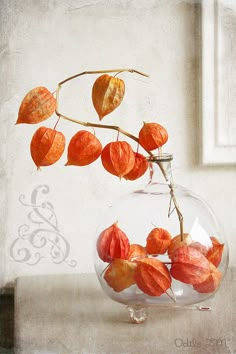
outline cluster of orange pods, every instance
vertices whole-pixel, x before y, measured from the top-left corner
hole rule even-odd
[[[114,291],[119,292],[128,288],[132,285],[136,284],[141,291],[150,296],[159,296],[165,293],[171,288],[172,278],[184,283],[192,285],[195,290],[201,293],[210,293],[215,291],[218,287],[222,277],[222,274],[217,267],[220,265],[224,246],[215,237],[211,237],[212,246],[208,248],[197,242],[192,241],[190,234],[178,235],[172,238],[168,231],[164,229],[155,227],[150,232],[146,239],[146,245],[130,244],[128,237],[119,227],[117,222],[101,232],[97,242],[97,251],[99,256],[103,262],[110,263],[106,267],[103,275],[106,282]],[[170,267],[158,259],[159,254],[168,254]]]
[[[68,146],[67,160],[66,165],[82,166],[89,165],[101,157],[102,165],[108,172],[116,176],[130,180],[134,180],[142,176],[148,170],[148,164],[147,160],[143,154],[134,151],[129,143],[125,141],[116,141],[108,143],[104,148],[98,138],[90,132],[85,130],[79,130],[71,139]],[[52,165],[59,160],[65,150],[66,140],[62,133],[50,128],[39,127],[33,136],[30,147],[31,151],[31,156],[37,167]],[[156,123],[145,123],[140,132],[140,136],[151,125],[155,126],[159,124]],[[140,146],[142,141],[140,137]]]
[[[67,161],[65,165],[83,166],[91,164],[100,157],[104,168],[110,173],[116,176],[130,180],[134,180],[142,176],[146,171],[148,167],[148,163],[145,157],[140,153],[134,152],[130,144],[125,141],[115,141],[108,143],[104,148],[96,135],[86,130],[80,130],[75,133],[69,142],[67,150]],[[32,138],[30,148],[32,158],[37,167],[52,165],[60,159],[66,147],[66,139],[63,133],[47,127],[42,126],[37,129]],[[23,123],[30,124],[40,123],[50,117],[56,110],[57,103],[55,98],[52,93],[45,88],[40,86],[33,89],[26,95],[20,105],[17,124]],[[122,101],[125,90],[124,82],[120,79],[106,74],[99,77],[95,82],[92,89],[92,102],[100,120],[106,115],[110,113],[118,107]],[[168,134],[165,128],[157,123],[145,123],[139,132],[138,142],[145,150],[150,151],[158,148],[165,144],[168,139]]]

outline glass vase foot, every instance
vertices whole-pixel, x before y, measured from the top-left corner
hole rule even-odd
[[[144,322],[147,318],[148,312],[147,308],[131,306],[127,306],[127,310],[129,311],[130,315],[130,319],[132,323],[134,323],[139,324]]]

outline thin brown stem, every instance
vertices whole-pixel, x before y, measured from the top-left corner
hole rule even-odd
[[[80,76],[88,74],[97,74],[112,73],[116,72],[118,73],[125,72],[136,73],[143,76],[148,77],[150,76],[146,74],[137,70],[133,69],[128,69],[124,68],[126,69],[118,69],[104,70],[86,71],[79,73],[65,79],[58,84],[60,86],[71,80],[72,80]]]
[[[55,130],[59,122],[61,117],[59,115],[58,118],[53,128]]]
[[[165,170],[160,162],[157,162],[160,169],[165,179],[168,184],[169,187],[172,200],[175,206],[175,209],[177,213],[179,221],[180,227],[181,242],[182,240],[183,242],[184,226],[184,221],[183,216],[181,212],[178,204],[177,201],[174,191],[174,186],[172,182],[168,180],[168,178]]]
[[[117,137],[116,141],[119,141],[119,136],[120,132],[118,130]]]
[[[56,114],[61,118],[72,122],[83,126],[96,128],[100,128],[113,130],[117,131],[122,134],[128,137],[138,143],[139,143],[139,139],[135,136],[124,130],[118,126],[109,125],[94,123],[90,122],[86,122],[66,116],[56,111]],[[148,156],[153,156],[153,155],[149,150],[143,149],[150,155]]]
[[[58,113],[59,105],[59,92],[61,88],[61,87],[58,83],[58,86],[56,90],[56,106],[55,111],[56,115],[60,117],[61,116],[59,112]]]

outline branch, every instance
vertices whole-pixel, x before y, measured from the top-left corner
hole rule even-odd
[[[113,69],[111,70],[104,70],[88,71],[82,72],[78,74],[72,76],[66,79],[65,79],[58,84],[58,86],[60,86],[71,80],[72,80],[80,76],[88,74],[96,74],[113,73],[118,73],[125,72],[136,73],[143,76],[148,77],[150,76],[146,74],[141,72],[134,69]]]
[[[90,127],[108,129],[115,130],[119,132],[133,140],[139,144],[139,139],[135,136],[124,130],[118,126],[108,125],[81,121],[64,115],[59,112],[59,92],[62,85],[69,81],[86,74],[93,74],[112,73],[117,72],[115,73],[125,72],[136,73],[145,77],[149,77],[149,75],[145,74],[134,69],[114,69],[110,70],[86,71],[72,76],[64,80],[59,83],[56,92],[56,108],[55,112],[58,117],[81,125],[83,126]],[[183,216],[179,208],[175,195],[173,185],[168,179],[166,172],[159,160],[157,163],[169,187],[171,196],[178,216],[180,227],[181,242],[183,239],[184,227],[183,224]],[[150,151],[146,149],[140,144],[150,157],[151,162],[155,156]]]
[[[107,129],[114,130],[119,132],[133,140],[139,144],[139,140],[138,137],[135,136],[124,130],[118,126],[109,125],[93,123],[91,122],[86,122],[82,121],[69,117],[66,116],[56,111],[56,113],[58,116],[58,117],[75,123],[79,124],[83,126],[90,127]],[[154,156],[151,152],[143,147],[143,148],[150,156]]]
[[[157,163],[165,179],[168,184],[170,191],[171,196],[176,210],[177,214],[179,220],[180,228],[181,241],[183,241],[184,235],[183,237],[184,231],[184,221],[183,216],[181,212],[175,196],[173,183],[169,181],[165,170],[162,165],[160,161],[157,162]]]
[[[59,119],[62,118],[69,121],[79,124],[83,126],[90,127],[108,129],[115,130],[119,132],[133,140],[139,144],[139,139],[135,136],[117,126],[101,124],[94,123],[90,122],[86,122],[75,119],[64,115],[59,112],[59,93],[62,85],[69,81],[86,74],[96,74],[118,72],[118,73],[123,72],[137,73],[138,74],[146,77],[150,76],[134,69],[113,69],[111,70],[86,71],[75,75],[74,75],[64,80],[59,83],[56,92],[56,108],[55,112]],[[148,150],[143,147],[143,149],[147,152],[149,156],[153,156],[153,154]]]

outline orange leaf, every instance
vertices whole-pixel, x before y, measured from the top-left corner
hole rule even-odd
[[[124,94],[125,90],[125,86],[124,81],[116,77],[113,77],[105,74],[97,78],[93,86],[92,91],[92,99],[94,107],[98,114],[100,120],[106,115],[110,113],[114,110],[121,104]]]
[[[119,292],[129,287],[134,284],[135,284],[134,277],[134,273],[136,265],[136,264],[127,260],[119,259],[114,259],[107,269],[104,275],[104,278],[107,283],[114,291]]]
[[[134,165],[135,161],[135,156],[133,151],[131,147],[127,142],[123,141],[119,141],[115,142],[112,142],[106,145],[102,151],[101,156],[101,158],[103,166],[108,172],[121,178],[122,177],[130,172]]]
[[[118,223],[116,222],[101,233],[97,241],[97,250],[100,258],[105,262],[110,262],[114,259],[117,258],[126,259],[128,258],[129,250],[130,246],[129,241],[125,233],[118,227]]]
[[[144,124],[139,133],[139,142],[142,147],[148,150],[153,150],[160,147],[166,143],[168,139],[168,134],[165,128],[159,124],[155,123],[144,123]]]
[[[138,244],[131,244],[128,256],[128,260],[132,261],[137,259],[146,257],[147,255],[147,253],[146,248]]]
[[[147,258],[137,262],[137,267],[135,270],[134,278],[137,285],[144,293],[153,296],[159,296],[166,292],[170,288],[171,284],[171,279],[168,268],[160,261],[157,259]]]
[[[191,236],[189,234],[185,233],[183,235],[183,241],[181,241],[181,235],[178,235],[176,236],[172,239],[170,244],[168,248],[168,254],[169,258],[172,258],[172,256],[176,249],[178,249],[180,247],[187,246],[191,244],[192,242]]]
[[[40,127],[34,134],[32,138],[30,147],[32,159],[38,168],[41,166],[48,166],[54,164],[60,158],[64,151],[65,147],[65,139],[64,135],[60,132],[56,131],[55,129],[51,129],[46,127]]]
[[[146,241],[146,249],[149,254],[164,254],[167,250],[171,242],[171,236],[167,230],[160,228],[154,228],[149,234]]]
[[[129,173],[125,175],[124,176],[125,179],[130,180],[135,180],[139,178],[146,172],[148,167],[148,163],[145,157],[141,154],[136,152],[135,155],[135,162],[133,167]]]
[[[170,271],[172,277],[182,282],[189,284],[197,284],[201,283],[207,279],[210,275],[210,265],[209,261],[205,258],[201,252],[196,249],[189,246],[185,246],[183,247],[177,248],[172,257],[172,263]]]
[[[222,277],[222,273],[212,264],[210,264],[211,272],[208,278],[203,282],[202,283],[193,285],[193,288],[197,291],[201,293],[210,293],[215,291],[218,287],[221,281]]]
[[[26,95],[21,103],[19,110],[18,117],[16,124],[23,123],[29,124],[33,124],[41,122],[45,120],[51,116],[54,112],[56,107],[56,100],[52,94],[44,87],[37,87],[33,89]]]
[[[66,165],[70,165],[83,166],[90,164],[96,160],[100,155],[102,150],[102,146],[100,142],[94,135],[87,131],[81,130],[74,135],[70,141],[68,148],[68,160]]]
[[[208,251],[206,257],[209,261],[217,267],[218,267],[221,261],[224,247],[224,244],[220,244],[220,242],[214,237],[210,237],[212,241],[212,246]]]

